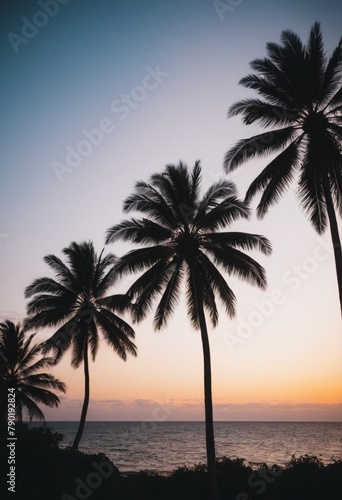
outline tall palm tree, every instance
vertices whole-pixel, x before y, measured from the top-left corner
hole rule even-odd
[[[27,410],[26,411],[30,420],[34,419],[45,420],[44,415],[37,403],[45,405],[49,407],[57,407],[60,401],[57,395],[53,393],[50,389],[66,392],[66,387],[64,383],[60,381],[52,375],[47,373],[41,373],[40,370],[50,367],[54,364],[54,359],[50,357],[40,357],[37,361],[37,357],[41,352],[42,344],[32,344],[35,334],[26,336],[19,323],[16,325],[12,322],[8,320],[0,324],[0,389],[1,411],[8,407],[4,404],[7,401],[8,389],[15,389],[15,403],[16,419],[21,422],[23,418],[23,410]]]
[[[89,351],[94,361],[98,350],[100,331],[108,345],[113,348],[116,354],[125,361],[128,353],[136,357],[136,347],[131,340],[135,335],[133,330],[123,319],[116,315],[114,311],[121,311],[127,306],[124,295],[114,295],[109,298],[104,295],[117,279],[114,267],[116,259],[112,253],[102,257],[102,251],[99,257],[96,253],[92,242],[84,242],[80,244],[73,242],[68,247],[63,249],[67,264],[54,255],[49,255],[44,258],[45,262],[56,272],[56,279],[45,277],[37,279],[25,289],[25,296],[31,299],[27,306],[28,318],[25,322],[26,329],[59,326],[58,330],[44,343],[43,352],[53,351],[56,363],[70,347],[72,351],[71,365],[76,369],[83,362],[84,367],[85,393],[79,427],[73,444],[73,448],[78,448],[84,428],[89,403],[90,391],[89,368]]]
[[[270,43],[266,45],[268,57],[253,60],[250,65],[255,72],[239,81],[243,86],[256,90],[261,99],[247,98],[236,103],[229,109],[229,116],[242,115],[244,124],[258,123],[265,127],[272,127],[271,131],[241,140],[226,153],[224,165],[226,172],[231,172],[246,160],[277,151],[281,151],[262,171],[251,184],[246,195],[246,201],[250,201],[257,192],[262,191],[262,196],[257,211],[259,217],[263,217],[271,205],[276,203],[298,172],[299,176],[297,193],[301,204],[317,232],[321,234],[326,230],[328,220],[333,244],[341,308],[342,313],[342,251],[335,210],[342,214],[342,89],[341,85],[342,65],[342,37],[329,59],[325,54],[319,22],[315,23],[311,30],[307,45],[303,44],[297,35],[290,31],[283,31],[281,38],[282,44]]]
[[[235,296],[218,267],[264,289],[266,285],[264,269],[254,260],[239,249],[258,249],[268,255],[271,250],[269,242],[262,236],[238,232],[219,232],[238,218],[248,218],[249,212],[247,205],[237,199],[235,187],[231,182],[221,181],[212,185],[201,198],[200,194],[201,168],[198,161],[190,172],[185,164],[167,166],[164,173],[152,175],[149,183],[137,182],[134,193],[124,201],[124,212],[138,211],[144,216],[139,219],[131,218],[111,227],[107,233],[106,243],[122,240],[145,245],[129,252],[118,261],[116,268],[119,275],[144,271],[126,293],[134,303],[134,320],[141,321],[151,309],[153,300],[160,296],[154,318],[154,326],[157,331],[164,326],[177,305],[183,283],[185,283],[188,316],[193,327],[201,332],[204,361],[204,387],[206,438],[210,499],[218,498],[215,470],[215,454],[211,381],[211,365],[206,313],[214,327],[218,321],[216,294],[223,304],[228,315],[232,317],[235,313]]]

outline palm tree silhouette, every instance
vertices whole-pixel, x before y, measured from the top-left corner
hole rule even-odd
[[[218,498],[215,469],[215,453],[211,380],[211,365],[206,313],[214,327],[218,322],[218,312],[216,302],[216,295],[220,298],[228,315],[232,317],[235,313],[235,296],[218,267],[262,288],[266,286],[265,270],[254,260],[239,249],[258,249],[268,255],[271,250],[269,242],[262,236],[238,232],[222,232],[218,231],[241,217],[248,218],[249,212],[247,205],[237,199],[234,183],[223,181],[213,184],[201,199],[200,192],[201,166],[198,161],[190,172],[185,164],[167,166],[164,173],[152,175],[149,183],[136,182],[135,193],[129,196],[124,203],[124,212],[139,211],[144,216],[140,219],[130,218],[108,229],[106,243],[122,240],[145,245],[129,252],[120,259],[115,267],[119,275],[145,271],[126,292],[134,304],[134,321],[141,321],[152,308],[153,300],[160,296],[154,318],[154,326],[157,331],[167,323],[178,302],[182,286],[185,281],[188,316],[194,329],[200,329],[203,349],[206,440],[210,499]]]
[[[272,42],[266,45],[268,58],[252,60],[251,66],[255,73],[243,78],[239,83],[248,88],[255,89],[262,99],[249,98],[238,102],[229,109],[229,116],[242,115],[244,124],[258,122],[264,127],[272,126],[280,127],[253,137],[241,140],[226,153],[224,164],[226,172],[230,172],[246,160],[281,150],[281,153],[270,162],[251,184],[246,195],[247,202],[259,191],[263,191],[256,213],[261,218],[265,215],[271,205],[277,201],[293,179],[296,172],[299,172],[298,195],[301,205],[318,233],[322,234],[326,229],[328,219],[333,244],[341,308],[342,313],[342,251],[335,210],[342,214],[342,162],[341,149],[342,127],[342,91],[341,84],[342,62],[342,38],[328,60],[325,54],[319,22],[315,23],[311,30],[307,45],[303,45],[298,36],[290,31],[283,31],[281,36],[282,46]]]
[[[15,401],[16,419],[22,423],[23,417],[23,409],[27,412],[29,419],[45,420],[44,415],[37,403],[45,405],[49,407],[57,407],[60,401],[57,395],[53,393],[50,389],[66,392],[66,385],[50,374],[40,372],[41,369],[47,368],[54,364],[54,359],[50,357],[42,357],[37,360],[37,356],[41,353],[42,344],[31,344],[35,334],[31,334],[28,338],[21,327],[19,322],[16,326],[13,322],[8,320],[0,324],[0,368],[1,414],[5,411],[8,392],[9,389],[15,389]],[[2,414],[2,419],[7,415]]]
[[[55,255],[47,255],[44,260],[56,272],[56,279],[45,277],[37,279],[25,289],[25,296],[31,299],[27,307],[28,317],[25,322],[25,329],[61,326],[44,344],[43,353],[53,351],[56,363],[70,347],[72,351],[71,365],[76,369],[83,361],[85,384],[85,394],[79,426],[72,448],[78,448],[85,424],[90,394],[89,367],[88,350],[94,361],[98,350],[100,331],[108,345],[113,348],[116,354],[125,361],[128,353],[136,357],[136,347],[131,340],[135,335],[133,329],[113,311],[123,311],[127,304],[126,298],[122,295],[114,295],[109,298],[104,296],[116,279],[114,264],[116,260],[115,255],[98,256],[95,251],[92,242],[84,242],[80,244],[73,242],[62,251],[66,257],[67,265]]]

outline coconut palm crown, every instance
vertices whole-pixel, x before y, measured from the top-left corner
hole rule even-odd
[[[240,84],[257,92],[260,97],[243,99],[230,107],[229,116],[242,115],[243,121],[246,125],[258,123],[263,127],[270,127],[269,131],[241,140],[226,153],[224,164],[225,169],[228,174],[248,159],[281,151],[262,171],[251,184],[246,195],[246,201],[250,201],[258,192],[262,193],[256,214],[262,218],[272,204],[276,203],[294,179],[299,179],[297,192],[301,205],[318,233],[324,233],[329,223],[334,249],[341,305],[342,311],[342,253],[336,215],[336,211],[342,216],[342,90],[341,86],[342,64],[342,38],[329,57],[325,54],[321,31],[319,23],[314,23],[306,46],[296,34],[290,31],[282,31],[281,44],[271,43],[266,44],[267,57],[253,60],[251,64],[254,73],[241,79]]]
[[[212,405],[210,353],[206,319],[207,314],[212,325],[216,327],[218,320],[217,296],[223,305],[228,316],[234,317],[236,298],[221,271],[234,275],[261,288],[266,286],[265,270],[258,263],[242,251],[257,249],[268,255],[271,250],[270,243],[262,236],[234,231],[228,232],[223,230],[239,218],[248,218],[249,210],[246,204],[237,198],[235,185],[229,181],[223,180],[212,185],[202,197],[200,192],[201,178],[201,165],[197,161],[191,172],[184,163],[167,166],[165,172],[153,174],[149,182],[137,182],[134,193],[124,201],[124,211],[128,213],[135,211],[142,213],[142,217],[125,220],[111,227],[107,233],[107,243],[122,240],[143,245],[138,249],[131,250],[117,261],[116,270],[119,275],[140,272],[139,276],[126,293],[134,303],[134,317],[136,321],[142,320],[151,309],[154,301],[158,298],[154,319],[154,328],[159,331],[167,322],[179,300],[183,283],[186,293],[188,316],[193,327],[200,330],[203,348],[204,364],[206,437],[207,445],[208,473],[210,485],[210,498],[217,498],[215,474],[215,454]]]
[[[131,326],[115,313],[121,312],[128,306],[125,295],[112,295],[109,299],[106,294],[115,281],[116,277],[114,266],[116,258],[113,254],[97,255],[92,242],[84,242],[79,244],[72,242],[68,247],[63,249],[67,264],[54,255],[48,255],[44,259],[56,274],[56,279],[45,277],[37,279],[25,289],[25,296],[31,299],[27,306],[28,317],[25,322],[25,329],[51,327],[59,326],[57,330],[45,343],[43,349],[44,353],[52,351],[57,362],[70,348],[72,352],[71,364],[76,369],[83,361],[85,381],[85,395],[79,427],[73,446],[77,448],[83,432],[89,401],[89,350],[93,360],[95,360],[99,345],[99,331],[103,336],[104,340],[123,361],[127,360],[127,353],[136,356],[136,347],[132,341],[135,335]]]
[[[0,375],[1,409],[8,408],[4,403],[7,399],[8,390],[14,389],[16,418],[19,422],[23,420],[23,414],[26,412],[30,420],[34,419],[45,420],[44,414],[37,404],[42,404],[49,407],[57,407],[60,401],[57,395],[49,389],[60,391],[66,393],[66,385],[50,374],[40,371],[51,366],[55,363],[53,357],[41,357],[37,358],[41,352],[43,344],[31,344],[36,334],[26,335],[20,325],[8,320],[0,324]]]

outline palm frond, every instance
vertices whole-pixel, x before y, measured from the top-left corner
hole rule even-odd
[[[200,185],[202,177],[201,176],[201,167],[200,162],[201,161],[197,160],[191,173],[190,197],[193,206],[197,206],[200,196]]]
[[[68,289],[72,290],[77,293],[78,291],[78,286],[75,277],[67,266],[63,262],[61,259],[54,255],[48,255],[44,257],[44,261],[54,270],[61,284]],[[34,289],[27,287],[29,293],[25,294],[26,299],[30,297],[36,293]]]
[[[34,338],[36,334],[33,334],[28,337],[26,342],[23,343],[21,347],[19,347],[18,357],[17,364],[23,366],[28,366],[33,360],[40,352],[42,347],[42,344],[36,344],[32,346],[31,343],[32,339]]]
[[[92,289],[93,287],[93,295],[96,297],[102,297],[107,292],[109,288],[115,284],[118,278],[116,271],[116,263],[111,266],[107,272],[103,269],[101,273],[101,278],[93,282]]]
[[[97,328],[96,323],[96,318],[95,318],[95,322],[90,322],[88,330],[89,331],[88,340],[91,356],[93,361],[95,361],[99,346],[99,337]]]
[[[238,83],[246,87],[257,91],[266,101],[274,106],[274,111],[282,121],[283,124],[287,124],[292,122],[298,114],[298,109],[293,109],[294,103],[288,95],[267,76],[260,76],[255,74],[251,74],[241,79]]]
[[[23,364],[24,368],[21,370],[20,375],[21,378],[25,378],[29,376],[31,374],[41,369],[43,369],[52,366],[55,362],[54,358],[52,357],[43,357],[35,362],[31,365],[27,367],[27,364]],[[41,349],[41,347],[40,347],[38,353]]]
[[[108,296],[97,299],[97,305],[98,305],[114,312],[118,312],[122,313],[126,311],[131,311],[132,304],[128,295],[126,294],[114,294],[109,296]]]
[[[195,270],[188,266],[187,266],[185,271],[186,291],[187,310],[187,314],[191,324],[194,329],[198,329],[200,325],[199,324],[199,305],[203,304],[202,289],[201,284],[199,281],[199,277],[196,275]]]
[[[127,357],[127,352],[133,356],[137,355],[135,344],[129,339],[127,333],[130,332],[131,338],[134,338],[134,331],[129,326],[129,325],[109,311],[102,309],[96,316],[96,321],[102,331],[104,339],[123,360],[126,361]]]
[[[22,415],[23,407],[25,408],[28,414],[30,421],[34,419],[34,420],[38,420],[45,421],[45,418],[43,413],[34,401],[23,393],[19,391],[16,395],[16,416],[18,420],[22,421]]]
[[[64,324],[47,340],[45,342],[42,349],[42,352],[44,355],[51,351],[53,352],[55,361],[58,362],[60,359],[69,348],[72,342],[73,337],[78,334],[80,329],[79,324],[79,319],[77,315],[75,315]]]
[[[324,77],[326,60],[324,52],[323,41],[319,23],[315,22],[311,30],[308,42],[307,51],[311,84],[311,99],[315,102],[320,102],[321,96],[322,85]]]
[[[199,202],[196,210],[196,214],[194,218],[195,225],[207,212],[209,210],[217,206],[219,202],[226,198],[237,195],[237,191],[236,187],[234,183],[226,180],[220,180],[209,187],[205,194]]]
[[[231,196],[228,198],[221,202],[205,213],[201,219],[196,221],[196,228],[203,230],[211,230],[211,231],[228,226],[239,218],[248,218],[250,213],[248,205],[235,197]]]
[[[97,262],[97,256],[92,241],[87,242],[81,242],[80,244],[73,242],[67,247],[63,249],[64,256],[65,254],[72,273],[75,277],[78,289],[78,292],[83,291],[89,294],[92,284]]]
[[[178,225],[183,223],[188,224],[193,218],[195,208],[193,194],[192,177],[186,165],[180,162],[178,166],[174,165],[167,165],[164,173],[162,174],[157,173],[151,176],[151,181],[154,186],[159,189],[163,197],[170,207],[175,215],[176,219]],[[199,163],[197,162],[194,168],[195,176],[200,176],[201,170]]]
[[[169,205],[162,194],[152,185],[144,182],[140,182],[136,184],[136,192],[129,196],[124,202],[123,211],[125,212],[138,211],[146,215],[154,221],[168,228],[174,228],[177,224],[177,219],[172,209],[172,205]],[[112,242],[112,238],[111,229],[107,232],[106,243]]]
[[[114,242],[118,240],[128,241],[133,243],[154,244],[158,244],[170,238],[172,234],[171,230],[151,220],[144,218],[140,220],[133,218],[129,220],[125,220],[109,229],[107,233],[109,235],[108,242]]]
[[[279,126],[286,125],[293,122],[297,118],[297,114],[293,112],[293,110],[283,106],[279,106],[260,99],[253,99],[249,98],[237,102],[230,107],[228,114],[229,118],[239,114],[243,114],[243,123],[247,125],[257,122],[263,127],[274,125]]]
[[[62,295],[64,296],[46,294],[40,293],[35,297],[28,302],[27,307],[27,312],[29,316],[48,310],[53,310],[61,312],[63,314],[71,314],[74,309],[74,306],[78,296],[73,295],[69,296]],[[27,329],[27,325],[30,321],[25,321],[25,329]]]
[[[37,329],[47,327],[54,327],[59,324],[65,320],[68,320],[74,311],[68,307],[62,308],[52,308],[46,309],[36,313],[32,316],[27,317],[24,321],[24,326],[25,330]],[[28,310],[28,314],[30,314],[31,308],[31,302],[27,306]],[[34,308],[34,304],[32,302],[32,308]]]
[[[205,243],[203,246],[209,253],[213,255],[214,260],[217,264],[221,265],[226,272],[230,275],[235,275],[244,281],[257,286],[260,288],[265,289],[267,284],[265,272],[264,268],[253,259],[239,250],[229,247],[222,247],[209,243]]]
[[[182,265],[182,260],[174,263],[172,267],[172,273],[168,280],[166,287],[157,307],[154,319],[154,328],[159,331],[162,327],[162,326],[166,325],[167,321],[173,312],[175,308],[179,301],[180,289],[181,284],[183,276]]]
[[[320,101],[322,105],[330,105],[334,104],[334,95],[336,100],[336,94],[340,88],[341,84],[342,58],[342,37],[337,46],[334,50],[327,64],[322,84],[321,89]]]
[[[320,171],[320,160],[318,156],[313,157],[312,152],[308,152],[305,157],[303,164],[301,175],[299,180],[297,192],[302,207],[309,217],[310,222],[319,234],[322,234],[325,230],[327,226],[327,217],[326,208],[322,184],[322,179]],[[314,167],[315,164],[319,166]]]
[[[115,327],[116,328],[120,330],[121,334],[129,339],[134,339],[135,337],[135,332],[133,328],[124,320],[111,311],[107,310],[108,309],[101,308],[99,312],[107,318]],[[95,322],[97,318],[97,314],[95,320]]]
[[[271,132],[262,133],[252,137],[238,141],[236,145],[231,148],[227,153],[224,160],[224,168],[227,173],[233,171],[242,163],[249,159],[259,156],[263,156],[276,151],[286,146],[288,142],[296,136],[297,132],[295,127],[287,127],[282,129],[278,129]]]
[[[333,169],[332,173],[331,171],[329,177],[332,195],[334,202],[334,203],[338,210],[341,217],[342,217],[342,166],[340,163],[340,168],[338,169]]]
[[[57,395],[47,389],[40,387],[35,387],[34,385],[24,384],[20,384],[20,392],[27,397],[34,401],[45,405],[51,407],[57,407],[60,401]]]
[[[242,232],[219,232],[217,233],[211,233],[203,235],[202,238],[204,242],[214,243],[223,246],[232,246],[232,247],[250,251],[256,249],[260,251],[266,255],[270,255],[272,251],[271,243],[268,239],[263,236],[257,234],[253,234]]]
[[[262,172],[258,175],[248,188],[245,199],[248,204],[258,191],[265,189],[272,178],[276,175],[280,176],[282,179],[283,175],[285,178],[280,187],[280,189],[286,187],[286,178],[290,181],[289,177],[298,158],[299,154],[298,146],[297,142],[293,142],[262,170]]]
[[[73,290],[71,290],[62,284],[51,278],[47,277],[42,277],[44,278],[39,278],[33,281],[34,282],[25,289],[25,297],[28,298],[32,296],[32,295],[45,293],[48,294],[52,294],[55,296],[69,296],[74,298],[76,294]]]
[[[160,261],[166,261],[172,257],[172,249],[162,245],[156,245],[156,246],[139,249],[130,251],[117,261],[116,270],[119,276],[122,276],[127,273],[132,273],[141,271],[150,266],[151,266]]]
[[[288,107],[294,111],[300,112],[302,104],[301,100],[298,100],[298,96],[294,90],[293,84],[287,76],[286,70],[283,67],[283,48],[279,47],[279,55],[281,52],[281,59],[277,58],[277,64],[268,58],[253,60],[250,64],[253,69],[258,72],[260,76],[267,79],[275,88],[279,89],[285,95],[286,95],[289,102]]]
[[[257,208],[257,215],[261,218],[266,214],[270,206],[278,201],[284,192],[289,186],[293,178],[299,163],[300,156],[300,152],[299,148],[300,144],[300,139],[293,142],[271,162],[267,166],[251,184],[246,193],[246,200],[248,203],[259,190],[263,190],[262,196],[259,204]]]
[[[200,283],[202,292],[203,302],[204,309],[209,317],[211,323],[213,327],[217,327],[219,316],[215,298],[215,292],[214,281],[206,263],[205,259],[203,259],[201,253],[196,260],[197,275],[200,279]]]
[[[44,373],[34,374],[28,375],[24,377],[21,371],[20,383],[21,387],[28,386],[33,386],[36,388],[50,389],[57,390],[61,392],[66,393],[66,384],[53,376],[52,374]],[[44,397],[45,393],[41,396]]]
[[[205,310],[209,316],[212,324],[215,327],[218,321],[218,312],[215,300],[215,297],[211,282],[205,268],[200,263],[198,258],[192,261],[191,265],[188,265],[186,271],[186,289],[187,311],[190,322],[195,329],[200,329],[200,318],[201,310]]]
[[[115,265],[117,261],[117,257],[113,254],[110,253],[102,257],[104,249],[102,249],[100,256],[96,259],[97,261],[93,277],[91,286],[93,290],[93,296],[99,297],[103,295],[111,285],[113,285],[115,281],[115,274],[113,271]]]
[[[75,369],[79,367],[82,362],[84,362],[85,356],[85,351],[88,350],[89,325],[84,325],[82,329],[80,328],[75,335],[71,338],[71,366]]]
[[[207,269],[207,273],[211,280],[211,285],[214,291],[217,292],[222,302],[229,317],[233,317],[235,314],[235,307],[236,299],[235,295],[231,289],[222,275],[216,267],[203,252],[201,255],[201,264]]]
[[[332,132],[336,139],[336,147],[333,149],[337,151],[339,150],[339,148],[338,143],[342,141],[342,126],[332,123],[330,123],[329,127],[329,131]],[[341,152],[339,155],[341,159]]]
[[[328,115],[326,116],[333,115],[338,111],[342,111],[340,106],[342,103],[342,85],[335,93],[333,96],[326,105],[326,107],[328,110],[326,114]]]
[[[148,314],[151,309],[154,299],[161,294],[171,276],[174,266],[173,260],[167,263],[165,261],[161,260],[144,272],[130,287],[127,292],[128,296],[136,299],[132,309],[132,313],[134,321],[139,322]]]
[[[302,60],[305,58],[305,48],[297,34],[289,30],[284,30],[281,35],[281,42],[282,40],[284,50],[293,54],[297,60]]]

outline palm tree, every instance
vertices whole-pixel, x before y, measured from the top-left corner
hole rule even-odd
[[[311,30],[307,45],[303,45],[298,36],[290,31],[283,31],[281,38],[282,44],[270,43],[266,45],[268,57],[253,60],[250,65],[255,72],[239,81],[243,86],[256,90],[261,99],[244,99],[230,107],[229,116],[242,115],[244,124],[258,123],[265,127],[277,127],[269,131],[240,141],[227,152],[224,164],[226,172],[231,172],[246,160],[277,151],[281,151],[262,171],[251,184],[246,195],[246,201],[250,201],[259,190],[262,194],[256,213],[261,219],[267,212],[269,207],[278,200],[298,172],[299,176],[297,193],[302,207],[307,214],[316,231],[321,235],[326,229],[328,220],[333,244],[341,308],[342,313],[342,251],[335,209],[342,215],[342,162],[341,149],[342,127],[342,91],[341,84],[342,62],[342,38],[329,59],[325,54],[319,22],[315,23]]]
[[[200,330],[203,349],[206,440],[210,499],[218,498],[215,470],[215,454],[211,381],[211,365],[206,313],[214,327],[218,323],[218,313],[216,295],[220,298],[228,315],[232,317],[235,313],[235,296],[218,267],[262,288],[266,286],[265,270],[255,261],[238,249],[258,249],[268,255],[271,250],[269,242],[262,236],[238,232],[223,232],[219,231],[240,217],[248,219],[249,211],[246,204],[237,199],[235,187],[230,181],[220,181],[211,186],[201,199],[200,195],[201,168],[198,161],[190,172],[185,164],[167,166],[164,173],[152,175],[149,183],[137,182],[134,193],[124,201],[124,212],[138,211],[144,216],[139,219],[131,218],[111,227],[107,233],[106,244],[121,239],[145,246],[129,252],[117,261],[116,270],[119,275],[144,271],[126,293],[134,303],[134,321],[141,321],[151,309],[153,300],[160,296],[154,319],[154,328],[159,331],[167,322],[179,300],[182,285],[185,281],[188,316],[193,327]]]
[[[8,320],[0,324],[0,395],[2,413],[8,407],[4,404],[7,400],[8,390],[11,389],[15,391],[15,403],[16,419],[21,422],[23,418],[23,410],[25,409],[30,419],[45,420],[44,415],[37,403],[45,405],[49,407],[57,407],[60,401],[57,395],[53,393],[50,389],[66,392],[66,386],[51,374],[45,373],[41,373],[40,370],[49,367],[54,364],[54,359],[50,357],[42,357],[37,360],[37,356],[40,354],[43,344],[36,344],[32,345],[32,341],[35,335],[26,336],[19,323],[16,325],[12,322]]]
[[[114,295],[109,298],[104,296],[116,279],[116,274],[113,266],[116,260],[114,254],[109,254],[103,257],[101,252],[100,256],[96,255],[92,242],[84,242],[80,244],[73,242],[68,247],[63,249],[67,264],[54,255],[49,255],[44,258],[45,262],[56,272],[56,279],[45,277],[37,279],[25,289],[25,296],[31,299],[27,306],[28,318],[25,322],[26,329],[59,326],[58,330],[44,343],[43,353],[53,351],[56,363],[70,347],[72,351],[71,365],[76,369],[83,361],[85,384],[85,394],[79,426],[73,445],[74,448],[78,448],[85,424],[90,394],[89,365],[88,350],[95,361],[99,343],[99,330],[103,335],[105,341],[121,359],[126,360],[128,352],[136,357],[136,347],[131,340],[135,335],[133,329],[113,311],[123,311],[127,306],[124,295]]]

